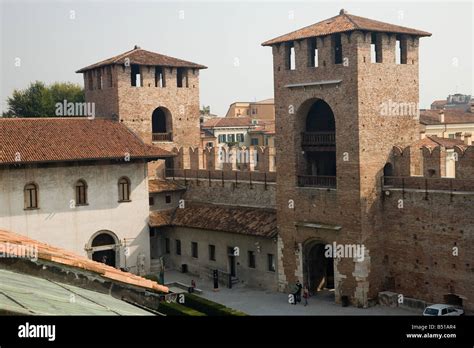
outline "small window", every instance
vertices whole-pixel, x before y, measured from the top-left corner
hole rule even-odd
[[[382,63],[382,59],[381,52],[382,52],[381,47],[381,38],[379,37],[374,33],[372,33],[371,38],[371,63]]]
[[[97,70],[97,83],[98,89],[102,89],[103,87],[102,72],[99,68],[99,70]]]
[[[290,70],[295,70],[296,68],[296,61],[294,44],[293,42],[286,44],[287,56],[287,63],[286,61],[287,69]]]
[[[130,201],[130,181],[128,178],[124,177],[120,179],[118,183],[119,195],[119,202],[126,202]]]
[[[88,88],[89,90],[93,90],[93,75],[92,71],[88,71],[87,73],[88,79]]]
[[[268,271],[275,272],[275,259],[273,254],[267,254],[268,266]]]
[[[227,138],[227,142],[235,142],[235,135],[233,134],[229,134]]]
[[[207,145],[207,147],[211,148],[212,146],[213,148],[213,142],[208,142]]]
[[[318,67],[318,55],[317,42],[316,38],[310,38],[308,42],[308,66],[311,67]]]
[[[214,261],[216,261],[215,250],[216,250],[215,245],[209,245],[209,260]]]
[[[27,185],[26,185],[24,189],[25,207],[25,209],[34,209],[38,208],[38,187],[35,183],[31,183]]]
[[[194,258],[198,258],[198,243],[196,242],[192,242],[191,245],[191,249],[192,257]]]
[[[108,87],[112,87],[113,85],[113,81],[112,70],[111,66],[107,66],[106,70],[107,74],[108,83]]]
[[[241,134],[237,134],[236,137],[236,141],[239,142],[243,142],[244,140],[244,134],[240,133]]]
[[[455,139],[455,134],[450,134],[447,136],[451,139]]]
[[[170,194],[166,194],[165,199],[166,204],[170,204],[171,202],[171,196]]]
[[[259,143],[258,138],[252,138],[251,141],[251,145],[256,146],[258,146]]]
[[[149,205],[152,206],[154,205],[154,197],[149,197]]]
[[[219,143],[225,143],[226,141],[226,135],[224,134],[222,134],[218,136],[218,139]]]
[[[141,87],[142,85],[140,70],[140,66],[136,64],[132,64],[131,67],[131,86],[137,87]]]
[[[185,68],[177,68],[177,86],[178,88],[187,87],[185,88],[189,87],[188,82],[188,78],[187,69]]]
[[[162,88],[166,87],[165,74],[165,72],[163,68],[161,67],[155,67],[155,87],[159,87]]]
[[[335,64],[342,64],[343,59],[342,58],[342,47],[341,34],[339,33],[333,35],[333,40],[334,56],[334,60]]]
[[[181,242],[180,240],[176,240],[176,255],[181,255]]]
[[[76,205],[86,205],[87,203],[87,185],[85,181],[83,180],[78,180],[76,183],[75,187],[76,199]]]
[[[165,238],[165,253],[168,254],[170,253],[170,240],[169,238]]]
[[[256,268],[255,252],[253,251],[248,251],[248,267],[251,268]]]

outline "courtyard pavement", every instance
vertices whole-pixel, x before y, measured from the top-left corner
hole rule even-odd
[[[296,305],[290,305],[288,302],[288,294],[262,290],[247,287],[241,284],[236,284],[231,290],[219,284],[219,292],[213,291],[213,284],[211,279],[201,279],[188,274],[184,274],[173,270],[167,270],[165,273],[165,284],[173,282],[180,282],[189,285],[193,278],[196,282],[196,287],[204,292],[200,295],[213,301],[241,311],[250,315],[421,315],[421,311],[417,311],[400,308],[391,308],[378,305],[367,308],[343,307],[334,303],[333,294],[328,291],[321,292],[316,295],[309,298],[307,307],[303,305],[303,302]]]

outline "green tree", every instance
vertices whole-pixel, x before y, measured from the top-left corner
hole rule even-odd
[[[5,117],[55,117],[56,103],[63,103],[64,100],[74,103],[79,102],[84,102],[84,90],[80,85],[67,82],[57,82],[47,86],[43,82],[35,81],[26,89],[14,90],[12,96],[7,98],[8,110],[2,114]]]

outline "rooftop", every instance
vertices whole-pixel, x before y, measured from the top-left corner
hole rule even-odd
[[[275,38],[262,43],[263,46],[269,46],[280,43],[314,37],[318,37],[338,33],[350,32],[355,30],[374,32],[378,32],[413,35],[418,37],[431,36],[431,33],[401,26],[391,24],[349,14],[345,10],[341,10],[339,15],[308,26],[284,35]]]
[[[202,124],[202,128],[211,128],[232,127],[253,127],[252,118],[248,117],[218,117],[220,118],[210,119],[206,121]]]
[[[126,284],[161,292],[168,292],[168,288],[150,280],[141,277],[131,273],[125,272],[100,262],[93,261],[87,258],[63,249],[49,245],[15,233],[0,230],[0,243],[14,245],[28,246],[30,248],[36,247],[39,260],[49,261],[63,266],[76,268],[95,273],[97,276]],[[10,248],[9,253],[14,255],[14,251],[21,248]]]
[[[151,179],[153,180],[149,180],[149,193],[159,193],[163,192],[180,191],[186,190],[186,188],[173,181],[160,179]]]
[[[426,125],[449,124],[474,123],[474,113],[469,112],[459,109],[445,109],[443,110],[420,110],[420,123]],[[441,115],[444,114],[444,122],[441,122]]]
[[[185,208],[177,208],[172,217],[169,225],[202,229],[263,237],[272,238],[277,235],[277,227],[276,214],[275,210],[270,209],[208,204],[192,202],[188,202]],[[153,227],[163,226],[162,222],[169,218],[170,211],[164,212],[150,212],[150,226]]]
[[[461,140],[457,139],[446,138],[442,138],[435,136],[427,136],[423,139],[420,140],[415,144],[421,148],[421,147],[426,146],[432,148],[439,146],[450,149],[455,147],[456,146],[464,147],[465,143]]]
[[[88,66],[78,70],[76,73],[82,73],[90,70],[109,65],[114,65],[118,64],[121,65],[125,64],[127,57],[130,64],[134,64],[152,66],[181,67],[199,69],[206,69],[206,66],[191,62],[176,58],[145,50],[135,46],[135,48],[131,50]]]
[[[0,164],[10,164],[76,161],[107,159],[124,159],[128,154],[133,159],[155,159],[175,156],[172,153],[154,146],[147,145],[143,141],[124,125],[117,121],[101,119],[91,119],[75,117],[51,118],[0,118]]]

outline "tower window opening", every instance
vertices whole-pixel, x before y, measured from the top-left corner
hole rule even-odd
[[[162,88],[166,87],[165,76],[165,72],[163,68],[161,67],[155,67],[155,87],[159,87]]]
[[[294,44],[293,42],[286,44],[286,65],[288,70],[295,70],[296,68],[296,61]]]
[[[140,66],[136,64],[132,64],[131,67],[131,86],[136,87],[141,87],[142,85],[142,81],[140,71]]]
[[[342,56],[342,47],[341,34],[336,34],[333,36],[334,54],[334,60],[335,64],[342,64],[343,61]]]
[[[309,50],[309,58],[308,63],[309,61],[309,67],[318,67],[318,55],[317,42],[316,38],[313,38],[309,40],[308,48]]]
[[[371,36],[371,63],[382,63],[381,37],[376,35],[374,32]]]
[[[177,87],[180,88],[184,87],[188,88],[189,87],[188,82],[188,78],[187,69],[183,68],[177,68]]]

